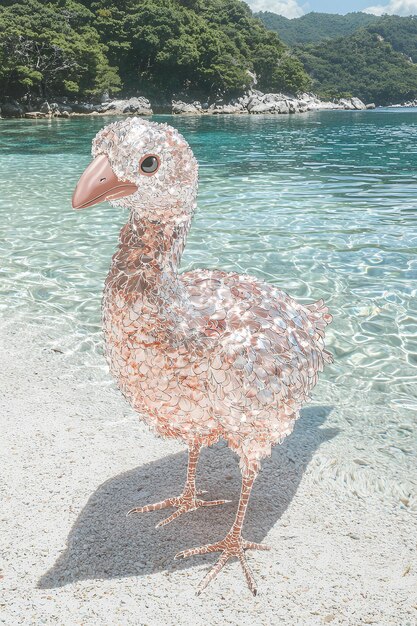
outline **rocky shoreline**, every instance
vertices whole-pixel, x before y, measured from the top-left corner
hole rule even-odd
[[[416,100],[403,102],[404,103],[400,103],[388,105],[388,108],[412,108],[417,107],[417,98]]]
[[[319,110],[364,110],[368,108],[375,108],[375,104],[366,105],[358,98],[341,99],[333,101],[322,101],[316,95],[309,93],[294,96],[278,93],[263,93],[256,90],[252,90],[243,96],[228,103],[221,102],[206,106],[197,101],[192,103],[177,101],[172,101],[172,114],[189,114],[193,115],[204,114],[291,114]]]
[[[220,100],[210,105],[199,101],[187,102],[180,100],[173,100],[169,103],[152,105],[148,99],[142,96],[125,99],[117,99],[113,100],[106,98],[101,103],[71,102],[65,98],[48,101],[20,102],[10,99],[4,102],[0,102],[0,118],[22,118],[33,119],[58,117],[63,118],[84,115],[130,115],[149,116],[155,113],[165,113],[179,115],[263,114],[285,114],[304,113],[309,111],[330,110],[362,110],[376,108],[374,104],[365,104],[358,98],[348,98],[329,101],[322,101],[315,94],[307,93],[295,96],[279,93],[263,93],[257,90],[252,90],[242,96],[227,102]]]

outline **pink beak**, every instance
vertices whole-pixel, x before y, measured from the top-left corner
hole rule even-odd
[[[72,205],[74,209],[80,209],[95,205],[106,200],[118,199],[135,193],[138,189],[136,185],[130,182],[124,182],[119,180],[113,171],[106,155],[102,154],[96,157],[86,168],[78,182],[72,197]]]

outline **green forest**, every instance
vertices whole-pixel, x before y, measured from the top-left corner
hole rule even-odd
[[[374,102],[378,105],[402,102],[417,99],[417,17],[388,16],[378,17],[362,13],[351,13],[344,16],[327,14],[311,13],[300,18],[289,20],[273,14],[264,13],[258,15],[268,27],[276,30],[282,40],[292,45],[292,49],[300,60],[312,80],[311,89],[323,98],[356,96],[367,102]]]
[[[345,15],[311,13],[292,20],[268,12],[253,14],[247,4],[239,0],[25,0],[0,0],[0,94],[17,99],[28,96],[41,98],[64,97],[75,99],[98,99],[102,94],[130,96],[139,94],[162,103],[174,97],[200,99],[208,101],[240,95],[257,79],[256,88],[265,92],[285,92],[293,94],[309,90],[326,99],[355,96],[378,105],[417,99],[417,17],[377,16],[358,12]]]
[[[265,25],[268,29],[276,32],[284,43],[290,46],[294,46],[299,44],[316,43],[323,40],[330,39],[352,34],[360,28],[371,24],[379,19],[375,15],[359,12],[355,12],[344,15],[325,13],[311,12],[295,19],[291,19],[269,12],[260,12],[255,14]]]
[[[95,97],[107,91],[111,96],[121,92],[126,95],[140,94],[148,97],[167,98],[180,94],[211,99],[242,93],[251,83],[251,73],[256,73],[259,88],[268,91],[298,92],[310,87],[310,80],[297,57],[281,41],[278,36],[255,18],[247,5],[238,0],[105,0],[78,2],[74,0],[0,0],[0,92],[18,98],[28,94],[43,97],[57,94],[75,97]]]

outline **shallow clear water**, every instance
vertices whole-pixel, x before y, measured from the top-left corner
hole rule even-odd
[[[323,297],[335,318],[326,341],[336,360],[322,376],[314,401],[331,406],[333,417],[351,443],[350,462],[360,453],[359,465],[374,465],[379,473],[387,471],[392,480],[391,493],[397,481],[404,501],[415,484],[417,377],[417,110],[379,110],[367,112],[322,112],[296,116],[154,117],[177,126],[191,144],[200,164],[199,206],[183,260],[182,270],[205,266],[252,273],[276,284],[305,303]],[[0,124],[0,238],[2,247],[0,316],[15,323],[38,323],[47,329],[52,343],[64,350],[72,367],[85,367],[87,384],[108,384],[109,379],[101,356],[100,315],[101,290],[120,228],[128,215],[105,204],[77,213],[71,210],[70,199],[75,183],[90,159],[90,140],[101,127],[115,118],[90,117],[66,120],[3,120]]]

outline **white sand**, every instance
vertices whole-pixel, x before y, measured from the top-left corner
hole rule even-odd
[[[335,472],[335,466],[342,467],[344,451],[349,452],[348,436],[335,426],[333,409],[315,405],[305,410],[292,436],[267,460],[255,486],[245,527],[246,538],[271,544],[271,552],[247,552],[260,591],[256,599],[250,595],[237,562],[229,564],[199,598],[194,589],[216,555],[175,562],[172,556],[180,550],[222,538],[231,523],[237,503],[240,479],[235,456],[222,444],[204,452],[198,473],[199,487],[209,489],[208,498],[231,498],[233,502],[223,507],[198,510],[161,529],[153,528],[167,511],[125,518],[130,507],[181,493],[186,464],[186,449],[177,442],[158,439],[139,421],[112,385],[89,384],[89,370],[73,369],[68,354],[53,351],[49,334],[29,328],[12,331],[10,325],[0,329],[2,426],[1,447],[3,472],[1,526],[3,592],[0,601],[0,621],[6,624],[122,625],[187,624],[210,626],[220,624],[279,624],[295,626],[306,624],[369,624],[411,626],[417,623],[416,515],[396,498],[384,497],[368,478],[366,495],[353,488],[348,473]]]

